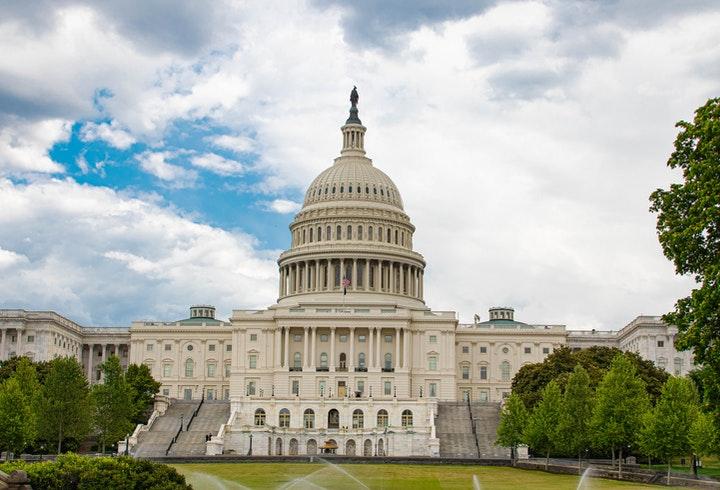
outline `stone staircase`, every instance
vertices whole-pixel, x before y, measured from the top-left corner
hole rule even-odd
[[[167,448],[179,429],[182,417],[184,424],[188,422],[193,412],[199,404],[199,401],[194,401],[176,400],[171,403],[164,414],[156,419],[149,431],[141,433],[138,438],[138,442],[132,454],[136,457],[158,457],[165,456]]]
[[[500,404],[488,402],[471,402],[470,407],[471,415],[475,425],[476,439],[480,458],[510,458],[510,449],[494,445],[497,435],[496,434],[500,419]]]
[[[204,401],[197,414],[185,431],[181,432],[178,438],[171,448],[168,454],[170,456],[186,456],[205,455],[206,451],[206,442],[205,437],[209,434],[216,435],[223,424],[227,423],[230,413],[230,405],[229,401]]]
[[[471,416],[470,411],[466,402],[440,402],[438,405],[438,413],[435,421],[436,427],[436,434],[440,442],[440,457],[453,458],[478,458],[478,448],[472,428]]]

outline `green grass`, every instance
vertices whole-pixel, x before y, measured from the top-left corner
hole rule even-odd
[[[698,475],[720,479],[720,460],[716,457],[706,457],[701,459],[703,466],[699,468]],[[685,457],[686,465],[680,465],[680,458],[674,458],[673,463],[671,467],[673,472],[692,474],[691,460],[689,457]],[[654,469],[661,472],[667,472],[667,464],[662,464],[649,466],[643,463],[642,467]],[[640,460],[637,462],[641,463],[643,461]]]
[[[552,474],[544,472],[502,467],[446,465],[349,464],[338,466],[372,489],[410,489],[414,490],[445,489],[471,489],[473,475],[477,475],[483,490],[506,489],[511,490],[534,489],[576,489],[579,480],[577,476]],[[226,488],[230,490],[246,488],[257,489],[275,489],[300,478],[306,477],[304,485],[300,482],[290,488],[315,488],[320,487],[347,490],[362,488],[360,484],[337,469],[324,464],[282,463],[211,463],[207,464],[180,464],[172,465],[187,478],[196,490]],[[618,489],[659,488],[653,486],[599,479],[592,479],[590,486],[593,490]]]

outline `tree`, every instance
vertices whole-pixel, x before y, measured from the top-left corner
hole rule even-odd
[[[667,460],[667,484],[670,484],[671,461],[673,457],[691,453],[691,446],[689,436],[690,428],[697,415],[698,405],[697,394],[691,381],[686,378],[671,377],[666,383],[656,406],[643,417],[643,422],[639,437],[644,453]]]
[[[500,418],[500,422],[497,431],[497,437],[496,444],[510,448],[513,462],[514,464],[517,447],[524,442],[523,434],[528,418],[528,413],[521,399],[515,394],[511,394],[505,402]]]
[[[560,389],[558,385],[555,381],[551,381],[545,388],[542,394],[542,398],[530,415],[524,434],[525,439],[528,445],[534,450],[544,454],[546,458],[545,469],[548,468],[550,452],[556,447],[558,424],[560,419],[561,397]]]
[[[627,356],[619,355],[613,361],[610,369],[605,375],[597,388],[591,423],[593,428],[595,445],[603,449],[610,449],[612,453],[613,465],[616,451],[619,451],[619,476],[622,477],[622,465],[623,449],[635,441],[636,432],[640,426],[643,414],[647,411],[650,405],[644,382],[637,376],[635,368]]]
[[[116,356],[110,356],[108,360],[100,366],[103,373],[103,383],[94,386],[92,392],[95,410],[94,417],[94,424],[99,436],[102,452],[104,453],[107,444],[116,442],[125,436],[133,428],[132,417],[137,413],[132,398],[133,391],[126,381],[119,360]]]
[[[579,363],[574,369],[573,373],[569,376],[561,406],[558,430],[557,445],[566,449],[569,453],[578,455],[578,472],[581,473],[581,458],[583,450],[587,449],[591,442],[590,420],[592,416],[593,394],[588,373]]]
[[[144,364],[139,365],[131,364],[128,368],[125,377],[128,384],[133,389],[132,399],[135,410],[132,420],[135,423],[144,423],[147,419],[143,416],[147,410],[153,406],[155,394],[156,396],[162,383],[156,381],[152,376],[150,369]]]
[[[59,454],[62,450],[62,444],[65,439],[72,437],[78,439],[84,438],[90,431],[92,423],[92,399],[89,387],[82,368],[74,357],[60,357],[52,360],[50,368],[41,391],[42,395],[38,405],[39,425],[40,431],[47,440],[57,439],[58,443],[57,450]]]
[[[711,366],[716,377],[720,376],[720,97],[709,100],[695,111],[693,122],[680,121],[675,126],[681,129],[675,140],[674,149],[667,163],[670,168],[682,170],[683,182],[671,185],[669,190],[658,189],[650,195],[652,213],[657,213],[656,229],[665,256],[673,262],[677,274],[692,276],[698,285],[688,296],[677,301],[673,312],[664,315],[663,320],[678,327],[677,346],[682,349],[693,349],[696,363]]]
[[[706,413],[699,412],[692,424],[689,431],[688,437],[690,445],[696,459],[699,458],[716,454],[720,451],[720,441],[711,415]],[[697,476],[697,461],[694,461],[693,467],[696,478]]]
[[[42,383],[49,369],[49,362],[45,361],[35,362],[25,356],[19,357],[12,357],[4,361],[0,361],[0,382],[1,382],[13,376],[19,364],[24,361],[35,367],[36,375],[39,382]]]
[[[12,377],[0,384],[0,449],[4,449],[9,452],[21,453],[26,446],[33,442],[35,435],[34,418],[31,406],[27,403],[26,398],[16,377]]]

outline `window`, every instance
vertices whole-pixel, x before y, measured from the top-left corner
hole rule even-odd
[[[524,353],[527,354],[531,354],[531,347],[525,347],[524,349]]]
[[[342,233],[342,229],[340,225],[339,224],[336,228],[336,240],[340,240],[341,238]]]
[[[409,410],[404,410],[402,413],[401,417],[401,421],[402,427],[412,427],[413,425],[413,415],[411,411]]]
[[[485,390],[483,390],[479,392],[479,401],[482,402],[487,402],[488,400],[488,392]]]
[[[469,353],[469,346],[462,346],[462,353],[466,354]]]
[[[226,346],[226,352],[231,352],[232,350],[232,346],[233,345],[229,344],[227,345]]]
[[[187,378],[193,377],[194,371],[194,361],[191,359],[187,359],[185,363],[185,377],[189,377]]]
[[[373,240],[373,228],[371,225],[368,229],[368,240],[371,241]]]
[[[216,364],[214,363],[209,363],[207,366],[207,376],[210,377],[215,377],[216,369]]]
[[[250,334],[250,341],[255,342],[257,341],[257,334]]]
[[[249,359],[249,368],[252,369],[256,369],[257,367],[257,355],[255,354],[250,354]]]
[[[366,336],[364,335],[358,335],[358,342],[362,343],[366,342]]]
[[[168,388],[163,388],[162,393],[165,396],[169,396],[170,392],[170,389]]]
[[[358,354],[358,364],[360,368],[365,368],[366,357],[365,353],[362,353],[362,352]]]
[[[436,397],[437,395],[437,383],[436,383],[432,382],[434,383],[429,383],[429,396],[432,397]]]
[[[388,425],[388,414],[386,410],[382,409],[378,411],[377,416],[377,427],[380,428],[387,427]]]
[[[164,349],[166,351],[171,351],[172,349],[172,345],[170,344],[165,344]]]
[[[208,347],[210,352],[214,352],[216,347],[214,344],[210,344]]]
[[[545,354],[549,354],[550,350],[548,347],[543,347],[542,349],[542,353]]]
[[[435,335],[430,335],[429,338],[429,342],[432,343],[437,343],[437,336]]]
[[[293,337],[293,341],[296,342],[301,342],[302,340],[302,335],[296,334],[294,334]]]
[[[299,380],[292,380],[292,386],[291,391],[293,395],[299,396]]]
[[[385,335],[384,337],[384,341],[387,343],[392,343],[392,339],[393,339],[392,335]]]
[[[321,334],[320,337],[320,341],[323,342],[328,342],[328,335],[326,334]]]
[[[505,361],[503,361],[500,365],[501,380],[504,381],[509,381],[510,379],[510,372],[511,368],[509,362]]]
[[[313,429],[314,427],[315,415],[313,410],[311,409],[306,409],[304,412],[303,416],[303,420],[304,428],[307,429]]]
[[[388,396],[392,394],[392,385],[391,381],[386,380],[385,382],[384,380],[384,395]]]
[[[674,362],[674,375],[676,376],[680,376],[682,372],[683,364],[683,360],[680,358],[675,357]]]
[[[279,417],[279,427],[284,428],[289,428],[290,424],[290,413],[288,409],[284,408],[280,410]]]
[[[321,397],[324,396],[326,388],[326,380],[320,380],[319,383],[319,392]]]
[[[361,409],[356,409],[353,411],[352,418],[352,428],[356,429],[365,427],[364,426],[364,415]]]
[[[365,389],[365,384],[364,380],[358,380],[357,382],[356,391],[361,392],[359,393],[364,393]]]
[[[480,379],[483,380],[487,380],[487,366],[481,366],[480,369]]]
[[[432,371],[438,370],[437,369],[437,363],[438,359],[437,356],[433,355],[434,356],[429,356],[428,361],[428,369]]]
[[[191,344],[187,346],[187,350],[190,351],[192,351],[194,348],[195,347]]]
[[[256,382],[254,381],[249,381],[247,387],[247,395],[250,396],[254,396],[256,393]]]
[[[481,346],[480,349],[480,353],[487,353],[487,347],[485,346]]]
[[[230,377],[231,367],[231,365],[229,364],[225,364],[224,373],[225,373],[225,377]]]
[[[302,367],[302,363],[301,356],[300,352],[295,352],[293,358],[293,367],[296,368],[300,368]]]
[[[657,361],[657,365],[659,368],[666,369],[667,364],[667,360],[663,357],[660,357]]]
[[[661,347],[660,348],[664,347],[664,341],[662,340],[658,340],[657,343],[657,347]]]
[[[469,366],[462,366],[462,379],[466,379],[466,380],[470,378],[470,372],[469,374],[470,369]]]
[[[320,367],[324,367],[322,368],[328,367],[328,354],[324,352],[320,354]]]
[[[254,418],[254,425],[257,426],[264,426],[265,424],[266,418],[266,414],[264,410],[260,408],[255,411]]]
[[[390,353],[386,353],[384,357],[384,365],[385,369],[391,369],[392,367],[392,356]]]
[[[30,343],[34,343],[35,336],[33,335],[28,335],[27,338],[27,342]],[[65,345],[62,346],[65,347]]]
[[[347,342],[348,335],[339,335],[339,342],[343,343]]]
[[[146,345],[146,349],[148,352],[152,352],[153,350],[153,344],[148,344]]]
[[[351,240],[352,238],[352,226],[348,224],[346,234],[346,239]]]
[[[163,367],[163,376],[166,377],[171,377],[172,375],[172,365],[170,364],[164,364]]]
[[[363,238],[363,226],[361,225],[359,226],[358,227],[358,240],[362,240]]]

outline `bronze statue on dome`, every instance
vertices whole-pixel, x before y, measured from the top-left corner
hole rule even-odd
[[[356,107],[359,99],[359,96],[355,85],[352,90],[350,95],[350,99],[352,106],[352,107]]]

